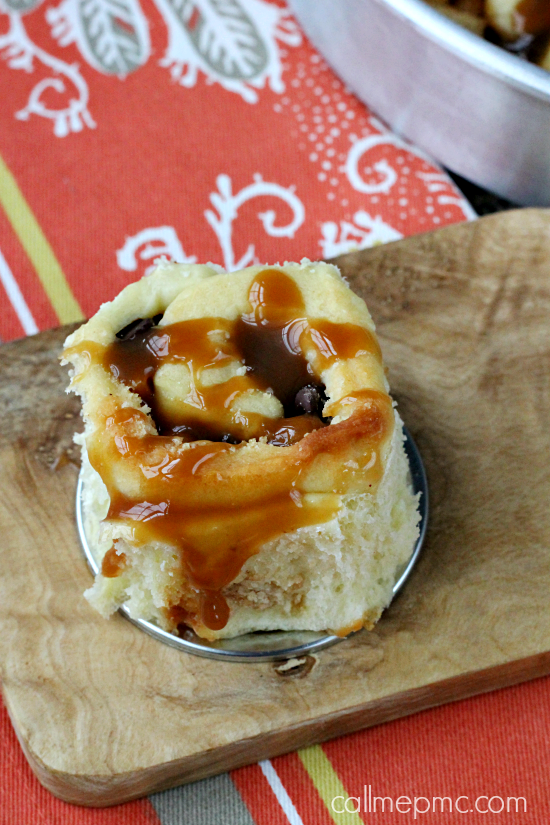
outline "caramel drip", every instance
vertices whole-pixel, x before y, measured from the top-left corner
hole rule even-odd
[[[538,35],[547,32],[550,28],[550,4],[549,0],[522,0],[517,4],[516,13],[521,21],[521,28],[524,33],[529,34]]]
[[[336,361],[353,358],[366,354],[371,354],[381,361],[381,352],[377,340],[371,332],[362,327],[350,324],[338,324],[325,320],[310,321],[309,337],[312,346],[316,351],[315,365],[319,371],[324,371],[333,365]]]
[[[150,407],[159,435],[142,435],[151,426],[145,411],[124,406],[112,395],[102,402],[99,426],[87,442],[90,461],[105,483],[111,500],[107,519],[131,527],[131,543],[163,542],[176,548],[189,586],[168,613],[173,621],[182,616],[192,623],[198,616],[203,625],[216,631],[226,625],[230,612],[221,590],[236,578],[248,558],[265,543],[297,528],[329,521],[340,507],[340,495],[349,489],[350,479],[359,478],[361,490],[378,482],[381,476],[380,450],[391,433],[393,422],[391,400],[384,392],[362,391],[360,415],[328,428],[316,414],[297,415],[296,394],[337,361],[365,353],[381,357],[375,337],[362,327],[306,318],[303,296],[295,282],[279,269],[267,269],[258,274],[249,291],[250,312],[233,322],[217,318],[188,321],[142,330],[131,340],[117,341],[107,348],[87,341],[77,346],[90,365],[99,364],[138,394]],[[154,378],[164,364],[184,364],[190,373],[191,397],[176,414],[160,404]],[[235,415],[230,407],[233,399],[249,388],[273,392],[283,403],[286,418],[276,419],[250,413]],[[337,451],[352,458],[330,483],[331,493],[311,491],[307,483],[308,470],[320,455]],[[279,454],[261,452],[252,460],[243,450],[247,443],[227,444],[227,435],[238,441],[244,429],[252,427],[273,445],[286,448]],[[203,379],[207,371],[238,362],[247,372],[210,386]],[[112,571],[115,561],[110,550],[105,570]]]
[[[298,442],[307,434],[325,426],[323,422],[315,415],[306,414],[289,418],[278,419],[270,426],[264,424],[264,431],[268,442],[274,446],[290,446]]]
[[[118,576],[122,573],[126,566],[127,559],[125,553],[117,553],[115,545],[113,545],[106,553],[102,561],[101,570],[102,575],[107,578],[113,578]]]
[[[338,360],[353,358],[362,353],[371,353],[381,360],[381,353],[375,337],[365,328],[351,324],[336,324],[323,319],[307,319],[303,297],[296,283],[280,270],[268,269],[259,274],[250,288],[249,298],[253,312],[240,318],[235,327],[236,344],[253,375],[258,377],[264,386],[268,386],[282,403],[287,414],[296,414],[294,399],[300,389],[313,380],[320,381],[319,374]],[[304,358],[304,351],[314,351],[314,365]]]
[[[143,412],[129,408],[119,408],[104,419],[104,431],[96,436],[89,448],[90,462],[102,477],[110,494],[109,520],[122,521],[132,526],[133,540],[138,544],[159,540],[181,548],[186,569],[197,588],[206,591],[218,591],[234,579],[248,557],[254,553],[258,545],[282,533],[306,524],[319,523],[331,517],[332,513],[304,501],[299,482],[306,460],[299,452],[293,453],[291,462],[285,461],[280,475],[270,488],[267,500],[264,487],[255,499],[244,500],[238,489],[232,490],[235,481],[228,460],[245,445],[233,445],[217,442],[199,442],[184,446],[174,438],[159,436],[138,437],[130,434],[138,428]],[[138,488],[141,496],[130,495],[119,487]],[[208,492],[204,488],[212,479],[216,488]],[[264,473],[260,466],[255,472]]]
[[[233,399],[248,390],[263,389],[247,375],[235,376],[225,382],[209,385],[200,380],[209,370],[223,368],[240,361],[240,354],[231,339],[231,323],[223,319],[209,318],[191,320],[148,330],[129,340],[116,341],[106,350],[103,361],[114,376],[136,392],[151,409],[152,416],[160,435],[179,435],[189,441],[201,439],[219,440],[227,430],[236,438],[241,438],[243,429],[249,422],[242,414],[237,421],[229,408]],[[188,368],[190,381],[190,391],[186,399],[185,410],[178,416],[157,401],[154,381],[157,370],[165,364],[182,364]]]
[[[236,343],[252,373],[265,388],[269,387],[281,402],[287,415],[295,415],[294,399],[300,389],[316,378],[312,368],[305,358],[299,344],[299,340],[295,341],[289,336],[289,329],[296,319],[305,316],[305,306],[302,294],[296,283],[278,269],[266,269],[257,276],[249,290],[250,313],[238,320],[235,329]]]

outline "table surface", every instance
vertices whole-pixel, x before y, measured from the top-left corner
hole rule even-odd
[[[475,212],[450,177],[420,151],[398,139],[349,93],[303,36],[283,3],[259,0],[196,0],[173,4],[168,0],[3,0],[0,9],[0,73],[2,93],[0,124],[0,338],[6,341],[88,316],[129,282],[143,275],[160,254],[179,260],[216,261],[230,269],[252,263],[335,256],[351,248],[369,246],[475,217]],[[460,798],[453,813],[417,813],[427,821],[463,822],[462,809],[479,808],[466,815],[467,822],[547,823],[549,810],[545,763],[549,748],[549,681],[541,680],[447,706],[119,807],[99,811],[75,808],[55,799],[38,784],[23,758],[5,711],[0,717],[0,823],[85,823],[251,825],[393,822],[396,813],[336,813],[330,804],[333,797],[359,797],[362,809],[364,787],[375,796]],[[508,797],[525,797],[526,813],[497,813]],[[412,809],[400,819],[413,821]]]

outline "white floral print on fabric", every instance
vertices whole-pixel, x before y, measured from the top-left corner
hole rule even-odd
[[[44,78],[36,83],[29,96],[26,106],[14,114],[17,119],[28,120],[32,114],[48,119],[52,121],[54,134],[58,137],[64,137],[72,132],[81,132],[84,126],[92,128],[96,125],[88,109],[89,88],[76,64],[70,64],[50,54],[35,44],[28,36],[22,17],[23,13],[16,9],[24,4],[15,0],[1,0],[7,9],[9,24],[8,32],[0,37],[0,54],[11,69],[18,69],[30,73],[34,72],[36,60],[54,75]],[[64,100],[70,95],[69,100],[58,108],[53,108],[51,102],[46,104],[44,94],[48,90],[52,90]],[[24,12],[32,11],[35,6],[27,1]]]
[[[150,45],[148,23],[137,0],[62,0],[60,6],[46,9],[46,18],[52,29],[52,35],[63,47],[75,42],[84,59],[97,71],[122,77],[137,69],[149,59]]]
[[[169,43],[160,65],[169,68],[173,80],[186,87],[193,87],[197,82],[199,72],[203,73],[209,82],[219,83],[224,89],[240,94],[245,101],[256,104],[258,97],[255,89],[263,88],[267,81],[275,93],[283,93],[282,69],[277,40],[297,47],[301,42],[300,32],[286,10],[260,0],[154,0],[168,28]]]
[[[196,256],[187,256],[174,228],[170,226],[159,226],[146,228],[127,238],[122,248],[116,252],[118,266],[125,271],[136,271],[138,267],[138,259],[146,261],[165,255],[170,259],[182,263],[196,263]],[[146,268],[144,275],[148,274],[155,268],[154,264]]]
[[[373,217],[364,210],[358,210],[353,216],[353,222],[342,220],[338,223],[331,221],[323,222],[321,226],[322,237],[319,243],[321,248],[323,257],[328,258],[334,257],[356,249],[361,249],[401,239],[402,234],[383,221],[380,216]]]
[[[238,216],[239,210],[245,203],[259,197],[271,197],[281,200],[291,211],[291,221],[282,224],[278,223],[276,211],[272,209],[256,214],[266,233],[272,237],[292,237],[305,220],[305,210],[302,202],[295,193],[293,187],[286,188],[276,183],[264,181],[259,174],[254,175],[254,182],[233,195],[231,178],[223,173],[216,180],[218,189],[209,196],[214,209],[205,209],[204,216],[214,231],[219,242],[223,265],[226,271],[235,271],[260,262],[257,258],[254,245],[250,245],[239,259],[236,258],[233,243],[233,223]],[[138,266],[137,258],[147,260],[165,254],[175,262],[192,263],[197,260],[195,256],[186,256],[175,228],[168,226],[145,228],[136,234],[127,238],[122,248],[116,252],[118,266],[127,271],[135,271]],[[150,266],[144,274],[150,271]]]
[[[296,47],[302,42],[301,33],[287,10],[263,0],[154,0],[168,28],[168,46],[160,65],[169,69],[172,79],[187,89],[195,86],[201,73],[209,83],[218,83],[225,89],[238,94],[250,104],[258,101],[258,90],[268,85],[278,95],[284,91],[279,42]],[[60,4],[46,9],[45,14],[53,38],[64,48],[74,43],[88,64],[98,72],[123,78],[146,64],[151,53],[148,21],[137,0],[63,0]],[[9,31],[0,37],[0,54],[10,68],[33,72],[35,59],[51,70],[54,76],[39,81],[31,93],[27,105],[14,115],[23,121],[34,115],[52,120],[57,138],[96,125],[88,109],[89,88],[77,64],[67,62],[50,54],[35,44],[27,34],[21,15],[35,11],[43,0],[0,0],[0,10],[9,16]],[[52,90],[68,103],[56,109],[44,102],[45,90]]]

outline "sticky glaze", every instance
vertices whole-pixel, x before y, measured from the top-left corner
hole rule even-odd
[[[307,318],[303,298],[297,284],[280,269],[260,271],[249,289],[250,310],[236,321],[208,318],[139,330],[130,340],[118,340],[106,348],[86,341],[77,347],[89,365],[99,365],[136,392],[151,409],[158,434],[143,434],[151,424],[145,411],[123,406],[114,396],[108,396],[101,405],[101,425],[87,442],[90,461],[105,483],[111,500],[107,519],[130,529],[129,542],[139,545],[157,542],[173,547],[188,588],[175,597],[167,615],[217,630],[226,625],[230,611],[221,591],[238,576],[245,562],[265,543],[297,528],[329,521],[336,514],[351,477],[360,477],[364,490],[378,482],[382,472],[380,452],[394,425],[391,401],[385,393],[370,390],[342,400],[341,405],[352,403],[361,407],[359,422],[328,426],[315,414],[296,415],[295,395],[306,385],[321,383],[321,373],[338,361],[366,353],[381,357],[374,335],[362,327]],[[329,453],[343,440],[362,438],[359,459],[342,468],[328,492],[313,492],[307,487],[308,471],[321,454]],[[176,416],[158,403],[154,376],[166,364],[185,364],[191,377],[193,403]],[[286,417],[274,420],[258,414],[235,415],[230,402],[249,389],[273,392],[283,404]],[[207,371],[236,362],[247,370],[221,384],[205,385],[201,379]],[[228,444],[225,435],[241,439],[243,420],[270,444],[257,445],[258,458],[251,460],[249,443]],[[110,553],[104,575],[117,575],[119,562]]]

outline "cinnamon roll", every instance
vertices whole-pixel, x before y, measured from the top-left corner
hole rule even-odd
[[[209,640],[261,630],[325,630],[342,634],[374,623],[391,598],[396,573],[411,555],[418,533],[418,501],[412,491],[404,449],[402,425],[391,398],[374,325],[364,302],[349,289],[334,265],[306,261],[266,267],[256,266],[227,274],[218,267],[161,263],[152,274],[130,285],[66,340],[62,359],[71,365],[70,389],[81,396],[85,430],[82,437],[85,525],[101,569],[86,598],[106,617],[124,602],[133,617],[151,620],[173,633],[183,624]]]

